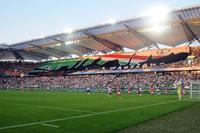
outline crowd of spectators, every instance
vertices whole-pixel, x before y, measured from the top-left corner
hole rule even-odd
[[[200,46],[194,46],[196,47],[191,47],[191,55],[198,57],[200,56]]]
[[[0,75],[16,76],[22,76],[27,74],[37,66],[39,65],[39,63],[27,62],[16,61],[12,62],[8,61],[2,61],[4,62],[0,62]]]
[[[195,80],[200,79],[200,75],[191,74],[175,73],[165,73],[167,74],[159,73],[147,73],[133,74],[129,73],[131,74],[124,74],[116,75],[112,74],[96,75],[84,75],[68,76],[46,77],[24,77],[22,78],[18,77],[14,77],[0,78],[0,88],[6,89],[13,88],[40,88],[44,89],[48,88],[71,89],[84,89],[90,87],[88,88],[95,89],[106,89],[108,86],[112,88],[117,88],[136,89],[140,88],[147,89],[153,84],[156,87],[161,89],[168,88],[168,89],[173,88],[174,83],[179,82],[177,81],[183,81],[187,86],[191,80]]]
[[[17,89],[28,88],[34,89],[38,88],[47,89],[47,88],[54,89],[52,88],[67,89],[83,89],[87,88],[96,89],[106,89],[107,87],[114,88],[138,89],[139,88],[148,89],[152,84],[156,87],[161,89],[168,88],[173,88],[175,82],[182,80],[186,85],[190,83],[188,81],[200,79],[200,74],[180,73],[156,73],[152,72],[150,73],[128,74],[120,74],[116,75],[112,74],[92,75],[85,75],[63,76],[52,76],[30,77],[25,76],[40,63],[26,62],[0,62],[0,88],[2,89],[19,88]],[[169,68],[192,67],[196,67],[200,66],[200,47],[192,49],[192,54],[190,55],[196,57],[192,61],[186,60],[168,64],[152,65],[149,67],[145,66],[141,69],[162,68]],[[96,70],[86,70],[82,72],[88,71],[95,72]],[[4,77],[5,74],[12,77]],[[103,71],[105,70],[97,70],[99,71]]]

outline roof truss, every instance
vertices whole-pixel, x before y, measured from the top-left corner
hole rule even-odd
[[[47,51],[46,52],[50,54],[48,55],[52,55],[58,58],[60,58],[67,55],[68,53],[65,51],[55,49],[48,47],[43,47],[36,45],[32,44],[28,44],[43,51]]]
[[[100,38],[93,34],[87,30],[83,31],[83,33],[95,40],[100,43],[107,47],[111,50],[116,51],[122,51],[123,49],[120,45],[115,43],[102,38]]]
[[[157,47],[158,49],[159,47],[156,42],[150,39],[144,35],[138,32],[138,31],[131,27],[125,24],[124,25],[125,27],[139,39],[146,47],[151,47],[153,45]]]
[[[85,47],[80,45],[74,44],[70,45],[69,46],[78,51],[85,53],[90,53],[95,50],[93,50],[93,49]],[[58,42],[62,44],[65,44],[65,42],[61,40],[57,39],[53,39],[53,40]]]
[[[189,43],[189,45],[194,42],[194,40],[198,41],[200,44],[200,41],[198,37],[193,31],[187,23],[187,22],[184,21],[183,17],[179,14],[178,16],[181,21],[180,22],[180,23],[182,26],[184,30],[187,40]]]
[[[25,54],[33,56],[37,58],[46,59],[50,56],[46,54],[33,51],[29,51],[21,50],[19,51]]]

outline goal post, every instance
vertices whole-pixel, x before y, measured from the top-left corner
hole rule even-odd
[[[195,80],[194,82],[194,80],[190,82],[189,94],[189,98],[193,100],[200,100],[200,80]]]

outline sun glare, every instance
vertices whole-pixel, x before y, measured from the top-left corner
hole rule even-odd
[[[160,6],[154,7],[148,10],[148,11],[143,15],[148,17],[151,19],[149,20],[151,28],[150,29],[155,32],[158,33],[164,32],[167,28],[168,27],[164,24],[166,23],[168,19],[168,15],[170,11],[171,10],[167,7],[162,5],[163,6]]]
[[[168,7],[164,6],[158,6],[160,7],[151,8],[147,13],[147,15],[151,18],[151,22],[154,23],[159,24],[166,21],[167,20],[167,16],[170,11],[170,9]]]

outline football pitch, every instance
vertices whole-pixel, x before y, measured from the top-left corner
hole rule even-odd
[[[131,95],[123,94],[121,98],[113,94],[111,98],[105,93],[92,93],[89,95],[83,92],[53,92],[27,91],[23,92],[17,91],[0,91],[0,133],[106,133],[117,132],[123,129],[134,125],[138,125],[139,123],[153,119],[168,113],[183,109],[195,104],[195,102],[189,101],[178,101],[176,95],[166,95],[154,96],[146,95],[138,96],[133,94]]]

